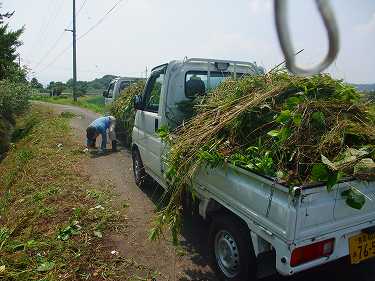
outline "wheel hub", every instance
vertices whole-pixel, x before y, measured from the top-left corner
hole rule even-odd
[[[229,232],[225,231],[221,231],[217,233],[215,240],[215,254],[217,262],[221,270],[228,278],[232,278],[237,275],[240,271],[240,260],[238,248],[235,240]]]

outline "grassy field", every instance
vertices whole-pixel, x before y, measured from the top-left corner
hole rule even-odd
[[[104,103],[104,98],[103,96],[95,95],[90,95],[82,97],[79,97],[77,102],[74,102],[74,101],[71,95],[65,94],[57,97],[52,97],[45,95],[36,95],[32,96],[32,100],[36,100],[41,101],[53,103],[67,105],[72,105],[77,106],[91,110],[98,113],[102,113],[102,114],[106,112],[105,101]]]
[[[43,280],[47,281],[62,280],[150,280],[158,274],[138,264],[132,259],[124,258],[116,252],[110,237],[126,232],[127,225],[125,217],[128,204],[124,201],[115,211],[111,204],[111,186],[97,188],[90,183],[88,177],[81,168],[81,164],[88,156],[83,152],[84,148],[73,140],[69,126],[70,113],[64,113],[58,116],[46,111],[41,111],[34,108],[31,112],[18,120],[18,128],[14,137],[15,143],[5,159],[0,164],[0,280]]]

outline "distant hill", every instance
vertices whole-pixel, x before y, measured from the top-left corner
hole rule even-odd
[[[106,75],[101,78],[98,78],[91,81],[77,81],[77,87],[79,93],[81,91],[88,94],[101,94],[108,86],[110,82],[110,81],[119,76],[111,75]],[[62,83],[58,82],[62,85],[64,93],[65,92],[72,92],[73,79],[69,79],[66,83]],[[51,88],[51,82],[47,88],[47,89]]]
[[[101,78],[94,79],[93,81],[87,81],[86,83],[87,87],[87,91],[90,92],[94,91],[97,92],[104,91],[108,86],[111,80],[119,76],[110,75],[106,75]]]
[[[360,91],[363,92],[374,92],[375,90],[375,84],[351,84],[355,87]]]

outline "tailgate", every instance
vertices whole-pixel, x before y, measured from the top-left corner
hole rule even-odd
[[[336,195],[336,199],[334,211],[334,217],[335,221],[340,221],[343,227],[350,226],[354,224],[359,224],[371,220],[375,220],[375,182],[366,182],[352,181],[354,182],[340,184]],[[346,199],[342,197],[341,193],[351,188],[354,188],[361,192],[366,198],[365,204],[361,210],[354,209],[350,207],[346,204]]]
[[[327,192],[326,187],[317,187],[304,190],[299,207],[297,213],[295,240],[299,241],[323,236],[330,233],[343,229],[358,226],[358,230],[361,230],[361,224],[368,222],[375,221],[375,182],[367,183],[368,182],[351,181],[353,182],[341,183],[336,186],[332,192]],[[365,195],[366,199],[366,203],[360,211],[352,208],[346,204],[346,199],[342,197],[341,193],[351,188],[355,188]]]

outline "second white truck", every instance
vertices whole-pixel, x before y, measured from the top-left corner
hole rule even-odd
[[[107,89],[103,92],[103,96],[105,97],[105,103],[106,105],[112,103],[121,93],[121,92],[133,83],[139,80],[141,80],[141,78],[122,77],[118,77],[118,78],[113,79],[109,84]]]

